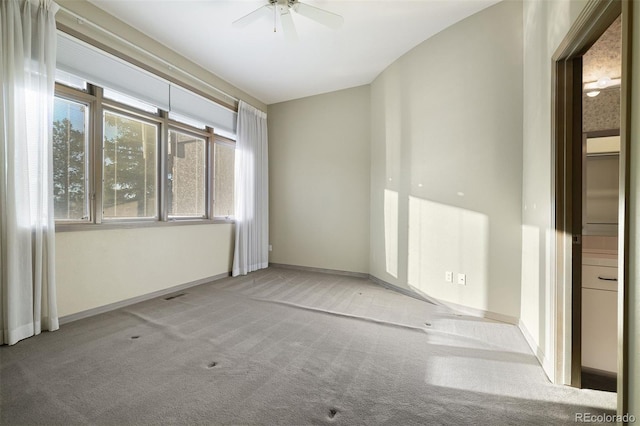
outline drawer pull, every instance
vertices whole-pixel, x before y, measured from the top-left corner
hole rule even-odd
[[[599,281],[600,280],[609,281],[618,281],[617,278],[610,278],[598,276]]]

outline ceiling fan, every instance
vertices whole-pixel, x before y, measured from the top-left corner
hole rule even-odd
[[[297,34],[292,17],[291,10],[329,28],[336,29],[341,27],[343,23],[343,17],[332,12],[302,3],[297,0],[267,0],[268,4],[264,5],[233,22],[232,25],[237,28],[242,28],[250,24],[263,17],[274,17],[274,33],[276,30],[276,17],[279,13],[282,28],[285,38],[291,41],[297,40]]]

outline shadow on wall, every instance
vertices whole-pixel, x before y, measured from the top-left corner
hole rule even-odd
[[[395,278],[398,278],[398,198],[398,193],[389,189],[385,189],[384,194],[384,226],[385,248],[386,272]]]
[[[418,292],[444,301],[488,311],[489,261],[489,217],[484,214],[419,198],[410,195],[407,200],[408,208],[407,280],[409,287]],[[398,268],[398,214],[399,204],[398,195],[395,191],[385,190],[384,207],[386,272],[397,278]],[[465,284],[458,283],[459,274],[465,274]],[[451,272],[451,281],[447,281],[445,272]]]

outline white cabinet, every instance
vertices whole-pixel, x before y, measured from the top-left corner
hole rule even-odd
[[[594,258],[584,257],[582,267],[582,366],[593,369],[615,373],[617,372],[617,279],[618,269],[616,265],[616,259]]]

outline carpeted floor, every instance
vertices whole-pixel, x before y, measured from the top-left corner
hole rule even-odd
[[[240,278],[230,278],[185,290],[178,298],[163,297],[62,326],[61,330],[28,339],[10,347],[0,347],[0,424],[88,424],[111,425],[182,424],[235,424],[296,425],[319,424],[369,425],[381,424],[400,425],[535,425],[574,424],[576,413],[615,413],[615,393],[576,389],[550,384],[516,326],[455,314],[451,310],[393,292],[363,279],[271,268]]]

